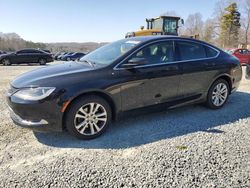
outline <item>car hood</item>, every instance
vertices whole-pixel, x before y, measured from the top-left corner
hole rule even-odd
[[[16,53],[13,52],[9,52],[11,53],[0,54],[1,59],[2,58],[5,57],[12,56]]]
[[[54,82],[63,82],[63,79],[67,80],[67,76],[71,76],[75,74],[93,70],[94,68],[90,66],[80,62],[66,62],[61,64],[48,66],[48,67],[39,68],[29,72],[23,74],[15,78],[11,83],[12,86],[16,88],[21,88],[35,86],[45,86],[51,84],[52,81],[54,85],[55,84],[57,84]]]

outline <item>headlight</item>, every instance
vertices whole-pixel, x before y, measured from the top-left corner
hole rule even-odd
[[[13,94],[13,96],[14,96],[21,99],[33,101],[41,100],[49,96],[55,89],[54,87],[39,87],[35,88],[25,88],[20,90]]]

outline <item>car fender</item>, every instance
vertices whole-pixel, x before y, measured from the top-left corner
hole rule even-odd
[[[79,98],[84,96],[85,95],[97,95],[105,99],[110,105],[112,109],[113,114],[113,118],[116,118],[116,116],[121,110],[121,102],[120,95],[118,96],[113,96],[108,92],[106,90],[96,89],[86,89],[88,90],[83,90],[79,91],[73,95],[71,95],[63,96],[63,101],[62,110],[63,112],[67,110],[70,105],[73,102]],[[66,107],[64,106],[65,104],[66,106]]]
[[[207,87],[207,92],[208,92],[214,82],[220,78],[226,77],[229,79],[226,81],[230,81],[229,86],[230,84],[230,90],[232,87],[232,82],[233,78],[230,74],[224,73],[222,74],[220,74],[213,78],[213,79],[209,85],[208,89]]]

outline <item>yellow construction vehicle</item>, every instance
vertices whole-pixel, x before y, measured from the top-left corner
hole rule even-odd
[[[173,16],[160,16],[160,17],[148,19],[146,19],[147,25],[147,29],[143,29],[145,28],[142,26],[140,31],[132,32],[127,33],[125,37],[127,38],[132,37],[140,36],[157,35],[173,35],[178,36],[178,30],[180,26],[180,25],[184,25],[184,20],[179,17]],[[184,36],[182,37],[195,38],[199,38],[199,35],[195,35],[191,36]]]

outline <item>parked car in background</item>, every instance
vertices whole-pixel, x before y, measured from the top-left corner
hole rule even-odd
[[[66,52],[58,52],[53,55],[54,60],[58,60],[58,57],[62,55],[66,54]]]
[[[38,131],[61,131],[65,128],[73,135],[81,139],[91,139],[101,135],[107,128],[111,122],[126,112],[132,112],[136,109],[150,107],[158,105],[157,108],[164,105],[164,109],[195,103],[206,103],[210,109],[219,109],[225,105],[230,94],[238,88],[242,75],[242,69],[239,60],[216,47],[204,42],[187,38],[163,36],[150,36],[146,37],[137,37],[125,39],[108,44],[90,53],[82,58],[76,63],[69,62],[36,70],[22,75],[13,80],[7,94],[7,99],[12,120],[18,125]]]
[[[69,52],[65,54],[60,58],[60,60],[64,60],[64,57],[67,56],[74,54],[74,52]]]
[[[1,51],[0,49],[0,55],[5,54],[7,53],[5,51]]]
[[[86,54],[79,52],[78,52],[71,54],[67,54],[62,57],[61,60],[68,61],[74,60],[78,60],[85,55],[86,55]]]
[[[16,52],[4,54],[0,56],[0,64],[2,64],[6,66],[14,64],[31,63],[39,63],[40,65],[44,65],[49,62],[52,62],[53,60],[52,55],[43,51],[34,49],[24,49]]]
[[[231,49],[224,49],[225,52],[231,54]]]
[[[59,56],[58,56],[57,60],[62,60],[65,55],[69,55],[73,53],[74,52],[66,52],[64,53]]]
[[[247,49],[233,49],[232,51],[231,49],[231,54],[238,58],[241,64],[241,65],[245,65],[250,64],[250,51]]]

